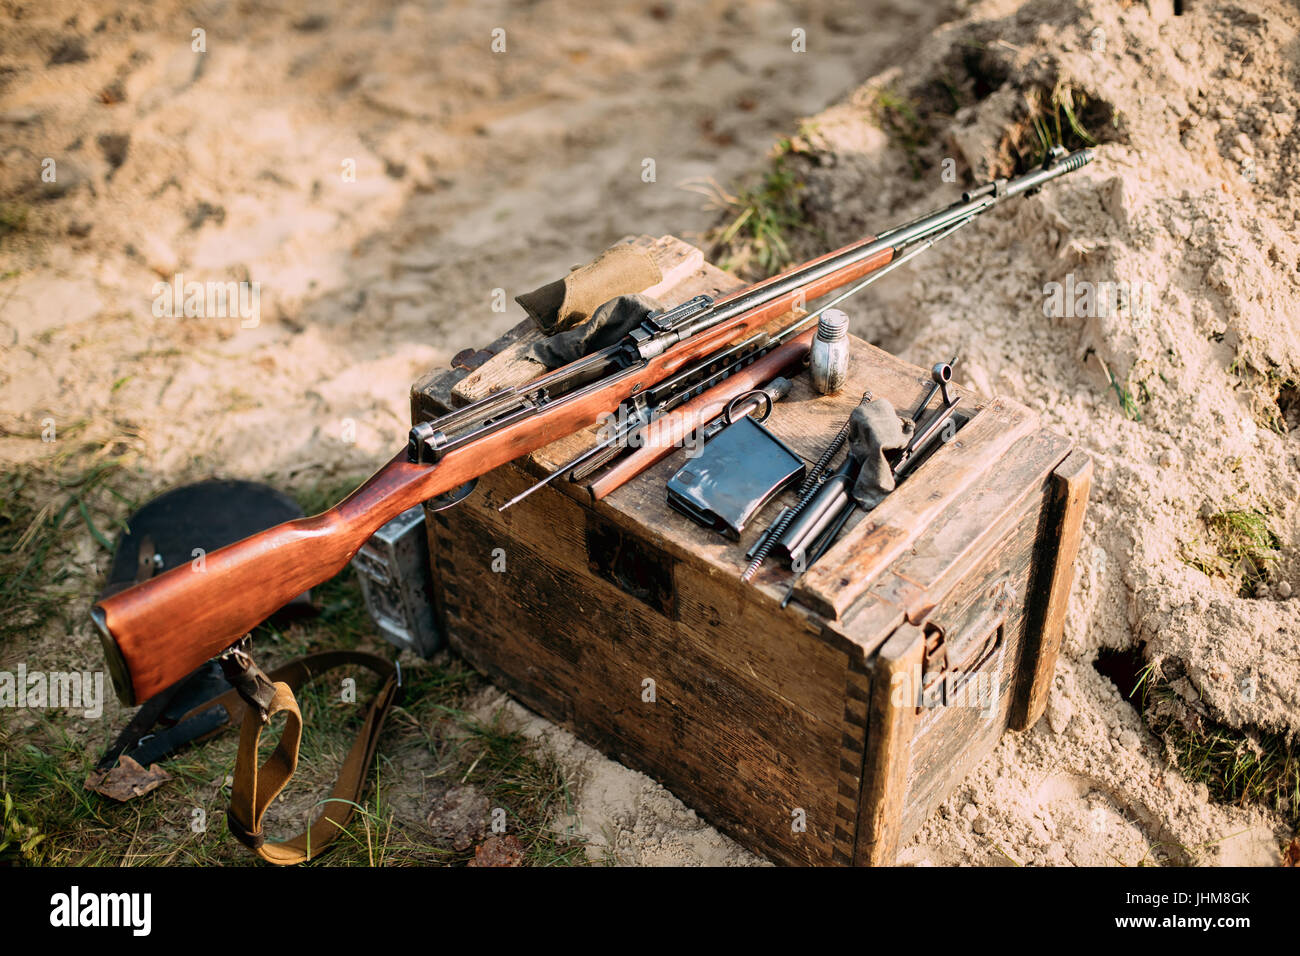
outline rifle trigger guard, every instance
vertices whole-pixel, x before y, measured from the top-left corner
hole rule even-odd
[[[475,478],[453,490],[425,501],[426,508],[430,511],[439,511],[448,509],[459,503],[471,494],[477,485],[479,479]]]

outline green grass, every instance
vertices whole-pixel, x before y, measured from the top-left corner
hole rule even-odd
[[[76,562],[76,536],[87,533],[98,549],[111,554],[113,533],[137,501],[138,476],[133,473],[129,453],[112,454],[113,447],[79,441],[80,422],[61,427],[49,459],[0,473],[0,610],[0,640],[7,644],[56,620],[67,626],[70,613],[82,611],[75,601],[99,585],[86,579],[86,568]]]
[[[513,833],[524,845],[526,862],[530,865],[565,865],[586,864],[585,847],[568,834],[557,832],[551,824],[568,818],[573,813],[573,801],[561,768],[551,756],[540,751],[521,733],[508,727],[501,711],[488,722],[466,719],[461,726],[468,732],[458,747],[458,761],[467,769],[459,780],[476,785],[486,793],[493,805],[506,809],[507,832]]]
[[[1240,597],[1253,597],[1258,587],[1266,581],[1268,569],[1276,562],[1281,541],[1271,527],[1269,513],[1259,509],[1235,509],[1211,514],[1203,519],[1208,535],[1208,542],[1197,541],[1184,545],[1182,556],[1184,562],[1213,577],[1223,578],[1233,583]]]
[[[1091,107],[1088,94],[1079,88],[1059,83],[1050,91],[1036,90],[1028,94],[1030,124],[1034,134],[1034,147],[1030,155],[1030,166],[1044,161],[1053,147],[1060,144],[1070,150],[1098,145],[1099,138],[1086,128],[1080,116]]]
[[[1015,123],[1005,130],[999,148],[1004,174],[1022,173],[1042,164],[1055,145],[1071,150],[1093,146],[1118,136],[1118,114],[1105,103],[1095,100],[1079,87],[1058,82],[1054,87],[1033,87],[1024,93],[1025,111]]]
[[[0,240],[11,234],[24,231],[28,226],[29,208],[20,204],[6,202],[0,204]]]
[[[1188,721],[1158,714],[1156,704],[1162,700],[1175,700],[1180,708],[1186,706],[1165,681],[1150,679],[1142,687],[1142,705],[1145,718],[1152,731],[1164,741],[1168,754],[1183,776],[1192,782],[1205,784],[1212,800],[1220,803],[1244,807],[1252,804],[1267,807],[1281,814],[1293,828],[1300,827],[1300,745],[1280,733],[1237,730],[1200,715]]]
[[[1162,739],[1167,755],[1186,780],[1206,785],[1210,798],[1218,803],[1244,807],[1252,805],[1267,807],[1281,814],[1293,828],[1300,827],[1300,746],[1284,734],[1229,727],[1192,708],[1160,672],[1155,662],[1148,662],[1138,670],[1127,696],[1154,734]]]
[[[740,188],[735,195],[724,198],[733,215],[728,224],[719,230],[712,244],[719,251],[741,246],[757,265],[762,275],[769,276],[781,271],[792,263],[794,258],[790,245],[790,234],[799,230],[808,230],[801,206],[800,195],[804,187],[803,180],[790,166],[787,160],[788,150],[782,151],[755,185]]]
[[[38,857],[40,844],[44,841],[46,835],[26,820],[31,815],[15,804],[12,796],[8,791],[3,791],[3,817],[0,821],[0,865],[35,861]]]
[[[346,829],[311,866],[462,865],[474,857],[473,848],[460,852],[436,844],[423,825],[423,813],[409,810],[421,787],[420,767],[432,768],[428,776],[479,787],[492,805],[506,810],[507,829],[526,849],[525,865],[586,865],[585,844],[552,829],[572,809],[567,782],[557,762],[508,725],[502,711],[485,723],[458,708],[483,683],[460,659],[445,654],[433,662],[407,663],[405,703],[390,713],[363,797]],[[5,756],[0,788],[14,804],[0,861],[61,865],[246,865],[254,860],[228,833],[223,819],[230,791],[224,782],[233,767],[238,735],[230,729],[167,760],[163,766],[173,779],[152,793],[122,805],[85,790],[82,784],[106,740],[87,741],[63,726],[58,714],[49,712],[19,734],[0,736]],[[366,671],[338,669],[314,681],[297,693],[305,727],[297,775],[267,819],[267,832],[273,840],[301,831],[329,797],[337,771],[362,720],[376,680]],[[259,662],[268,668],[312,646],[341,646],[317,624],[291,627],[274,647],[254,645]],[[343,701],[340,682],[349,675],[356,679],[356,704]],[[196,807],[206,813],[206,830],[196,833],[190,826]],[[263,735],[261,759],[274,747],[278,725]]]
[[[1086,107],[1088,102],[1087,94],[1070,86],[1059,85],[1045,96],[1040,93],[1031,98],[1030,122],[1036,139],[1036,147],[1032,154],[1031,165],[1042,163],[1055,145],[1073,144],[1066,148],[1097,145],[1097,140],[1081,123],[1075,108],[1075,100],[1079,101],[1081,107]]]
[[[1112,373],[1105,361],[1094,350],[1089,349],[1088,353],[1096,357],[1099,364],[1107,378],[1109,386],[1116,396],[1121,410],[1126,419],[1137,422],[1141,422],[1142,418],[1138,403],[1127,386],[1127,382],[1121,383]],[[1140,386],[1145,400],[1149,400],[1149,395],[1144,384]]]

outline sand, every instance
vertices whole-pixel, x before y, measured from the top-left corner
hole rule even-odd
[[[942,160],[982,177],[1007,159],[1001,136],[1031,85],[1078,84],[1107,122],[1095,164],[1039,196],[980,221],[852,306],[855,332],[922,366],[960,351],[959,380],[1028,404],[1095,457],[1096,477],[1049,715],[1028,733],[1008,735],[901,853],[910,864],[1273,863],[1288,827],[1276,812],[1219,806],[1172,768],[1161,743],[1093,663],[1100,650],[1142,647],[1148,661],[1185,679],[1189,700],[1233,726],[1293,733],[1300,725],[1300,616],[1297,500],[1299,400],[1277,383],[1300,378],[1297,279],[1297,11],[1279,0],[1245,6],[1153,2],[996,2],[945,5],[780,3],[475,5],[433,11],[412,4],[322,5],[308,13],[263,4],[127,7],[96,1],[35,10],[6,25],[0,107],[0,200],[24,207],[27,224],[0,243],[0,463],[39,462],[53,450],[30,437],[45,422],[89,421],[85,435],[127,443],[146,464],[144,482],[157,489],[213,474],[287,484],[374,468],[404,441],[408,384],[464,347],[487,343],[522,317],[491,304],[549,280],[627,233],[698,235],[718,220],[695,186],[760,168],[773,141],[796,132],[808,217],[822,235],[797,251],[811,255],[955,197],[961,186],[941,180]],[[664,790],[491,690],[474,702],[484,713],[503,705],[560,757],[574,783],[577,828],[599,856],[630,864],[759,864]],[[1282,549],[1253,597],[1185,562],[1210,536],[1209,515],[1231,508],[1265,510]],[[253,328],[239,316],[154,317],[155,283],[187,280],[259,282],[260,312]],[[1043,288],[1072,281],[1150,283],[1149,315],[1045,315]],[[927,134],[909,154],[871,106],[882,87],[934,105],[942,79],[967,92],[956,112],[923,111]],[[99,660],[89,625],[50,638],[51,658]],[[1123,413],[1101,363],[1132,393],[1140,422]],[[79,559],[92,571],[106,566],[86,533]],[[791,52],[792,28],[807,29],[809,53]],[[506,52],[490,51],[493,28],[506,28]],[[55,161],[56,182],[41,180],[44,159]]]

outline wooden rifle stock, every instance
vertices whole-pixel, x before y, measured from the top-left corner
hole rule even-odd
[[[676,344],[627,375],[620,373],[573,400],[544,405],[534,414],[448,452],[434,464],[411,463],[403,451],[341,503],[319,515],[284,523],[208,554],[199,571],[195,565],[179,566],[95,604],[92,616],[99,630],[118,697],[127,705],[146,701],[230,646],[290,599],[340,572],[370,536],[385,523],[412,506],[451,491],[497,467],[600,421],[624,400],[807,301],[811,301],[890,263],[895,251],[887,247]],[[813,264],[871,242],[869,238],[817,259]],[[750,294],[783,277],[779,276],[743,291]]]

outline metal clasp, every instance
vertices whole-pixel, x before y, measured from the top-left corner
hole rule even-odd
[[[928,620],[922,623],[925,639],[922,666],[922,699],[948,704],[948,694],[959,689],[962,683],[987,663],[1004,643],[1005,624],[1015,599],[1015,588],[1008,579],[1004,578],[995,583],[986,594],[984,609],[957,634],[950,633],[938,623]]]
[[[218,659],[225,677],[237,691],[239,695],[258,715],[263,724],[269,723],[269,711],[275,692],[275,685],[253,660],[249,651],[251,644],[251,633],[246,635],[220,655]]]

